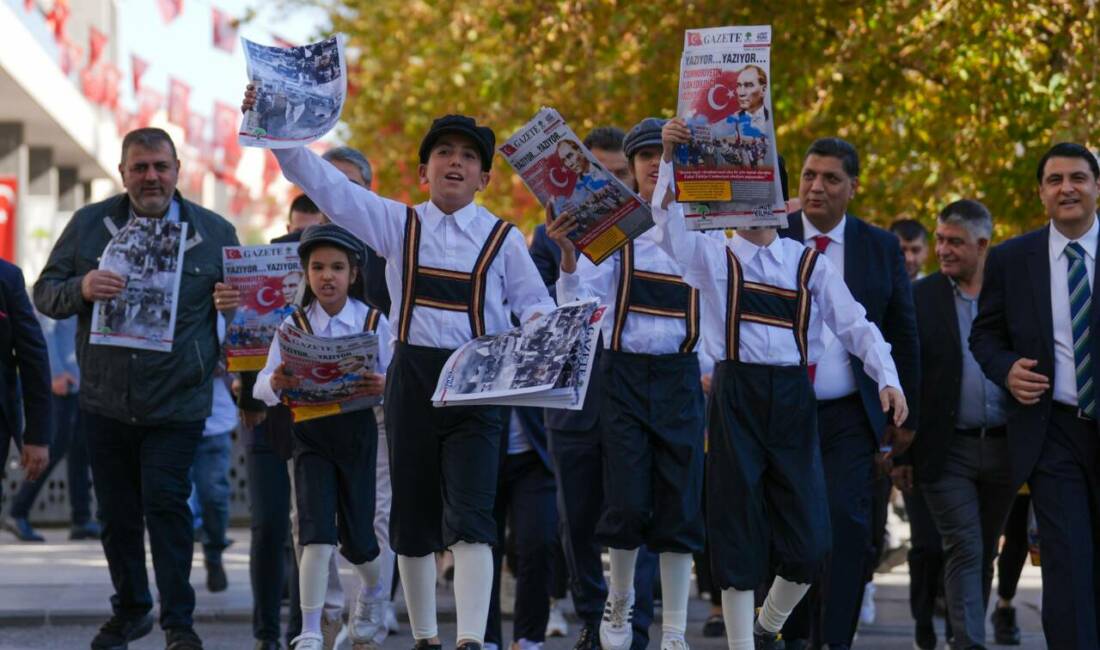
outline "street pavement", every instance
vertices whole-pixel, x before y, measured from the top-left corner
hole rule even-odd
[[[44,530],[47,542],[39,544],[16,543],[10,534],[0,532],[0,650],[20,650],[85,648],[101,623],[110,615],[108,599],[112,592],[105,560],[98,542],[70,542],[66,530]],[[236,542],[226,551],[224,559],[229,577],[229,590],[216,594],[207,593],[200,549],[197,545],[192,580],[197,595],[196,628],[210,650],[235,650],[252,648],[250,619],[252,602],[248,578],[249,529],[233,528],[229,534]],[[912,626],[908,608],[908,580],[905,563],[877,577],[877,619],[874,625],[862,626],[854,648],[897,650],[912,648]],[[1040,583],[1038,568],[1027,566],[1022,579],[1016,605],[1024,637],[1024,650],[1044,648],[1038,610]],[[724,639],[704,639],[700,631],[707,614],[707,604],[693,597],[689,610],[689,644],[694,648],[725,648]],[[447,588],[441,588],[439,595],[441,633],[447,646],[454,642],[453,601]],[[129,646],[135,650],[164,648],[164,635],[157,629],[146,638]],[[545,650],[568,650],[574,643],[579,628],[573,623],[568,637],[548,640]],[[402,633],[387,640],[383,647],[408,650],[413,645],[404,622]],[[340,575],[351,591],[358,577],[345,565]],[[660,629],[659,623],[651,630],[651,647],[658,648]],[[943,620],[936,620],[941,638]]]

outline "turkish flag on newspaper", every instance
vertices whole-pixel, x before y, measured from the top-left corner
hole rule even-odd
[[[246,306],[261,315],[269,313],[284,306],[286,302],[282,293],[283,285],[283,279],[279,277],[266,277],[256,291],[246,298]]]
[[[212,8],[212,23],[213,45],[218,48],[228,53],[233,53],[237,40],[238,21],[222,11],[216,8]]]
[[[148,127],[156,113],[159,111],[164,100],[163,94],[149,88],[142,88],[139,94],[138,104],[137,121],[138,127],[143,128]]]
[[[201,145],[205,136],[207,118],[197,113],[188,112],[187,119],[187,124],[185,130],[185,141],[189,144],[197,147]]]
[[[181,14],[182,10],[183,0],[157,0],[158,7],[165,23],[170,23]]]
[[[723,71],[713,79],[711,84],[705,92],[700,92],[692,107],[695,114],[703,116],[710,122],[717,122],[739,111],[740,107],[737,98],[737,82],[738,74],[733,71]]]
[[[173,77],[169,77],[169,84],[168,107],[168,121],[186,129],[188,125],[188,107],[189,95],[191,90],[190,86]]]
[[[551,196],[571,197],[578,180],[578,176],[575,172],[564,165],[556,152],[546,158],[544,164],[546,182],[544,186]]]
[[[141,79],[148,67],[148,62],[136,55],[131,54],[132,84],[135,95],[141,91]]]
[[[89,27],[89,55],[88,66],[94,66],[101,56],[108,40],[107,36],[94,27]]]

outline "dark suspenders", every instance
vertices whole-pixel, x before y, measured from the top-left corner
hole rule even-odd
[[[732,250],[727,248],[727,268],[726,359],[739,360],[739,338],[741,322],[749,322],[791,330],[798,348],[801,364],[806,365],[808,361],[808,329],[811,301],[808,283],[818,256],[817,250],[806,248],[799,261],[796,289],[785,289],[765,284],[745,281],[740,264]]]
[[[296,327],[309,334],[313,334],[312,328],[304,309],[299,305],[294,305],[294,310],[290,313]],[[363,332],[376,332],[382,313],[373,307],[368,306],[368,312],[364,321]]]
[[[397,331],[397,340],[407,343],[414,305],[450,311],[467,312],[472,338],[483,336],[485,332],[484,307],[488,271],[513,227],[510,223],[498,219],[486,240],[471,271],[465,272],[421,266],[418,259],[421,227],[420,219],[413,208],[409,207],[407,211],[405,233],[402,293]]]
[[[617,352],[621,347],[621,340],[629,312],[685,320],[685,337],[680,346],[680,352],[687,353],[693,350],[699,338],[700,325],[699,292],[684,282],[680,276],[649,271],[635,270],[634,265],[634,247],[632,241],[620,250],[620,270],[617,296],[616,315],[611,338],[610,349]]]

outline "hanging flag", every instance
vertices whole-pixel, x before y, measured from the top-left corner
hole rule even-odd
[[[141,79],[148,67],[148,62],[136,55],[131,54],[131,62],[132,84],[135,95],[139,93],[141,89]]]
[[[137,128],[137,123],[136,114],[122,106],[119,105],[114,108],[114,113],[117,131],[119,138],[123,137],[131,131]]]
[[[78,65],[83,58],[83,48],[73,42],[66,36],[60,44],[60,54],[59,65],[65,75],[69,75]]]
[[[205,134],[207,119],[206,117],[197,113],[188,112],[187,119],[187,125],[185,129],[185,140],[187,144],[197,147],[200,147],[205,138]]]
[[[82,92],[89,102],[96,104],[102,104],[104,91],[102,69],[98,66],[84,68],[80,73],[80,84]]]
[[[155,114],[159,111],[164,100],[163,94],[149,88],[142,88],[138,98],[137,124],[141,129],[149,126]]]
[[[191,90],[190,86],[170,76],[169,81],[168,110],[168,121],[186,129],[188,125],[188,109],[189,95]]]
[[[237,40],[237,33],[239,22],[217,8],[212,8],[212,24],[213,46],[228,53],[233,53]]]
[[[109,108],[114,109],[117,107],[119,98],[119,86],[122,76],[122,72],[117,66],[112,63],[108,63],[103,66],[103,86],[102,105]]]
[[[166,24],[170,23],[182,13],[183,4],[183,0],[157,0],[158,7],[163,19]]]
[[[34,0],[24,0],[24,8],[25,12],[31,12],[34,7]]]
[[[264,163],[262,175],[262,188],[265,192],[276,179],[280,173],[280,169],[277,160],[271,150],[264,148]]]
[[[94,66],[100,58],[108,40],[107,36],[94,27],[89,27],[89,54],[88,67]]]
[[[15,252],[17,227],[18,180],[16,176],[6,176],[0,176],[0,257],[11,262],[15,262]]]
[[[54,0],[53,8],[46,14],[45,18],[48,26],[54,37],[56,42],[60,44],[65,42],[66,38],[66,25],[70,15],[70,10],[68,4],[68,0]]]
[[[247,187],[242,184],[238,184],[235,189],[234,193],[228,207],[228,211],[231,216],[237,217],[241,216],[251,199]]]
[[[241,147],[238,140],[239,124],[239,112],[237,108],[221,102],[215,102],[215,109],[214,116],[215,124],[214,145],[223,150],[222,165],[219,172],[227,178],[235,179],[235,171],[241,156]]]

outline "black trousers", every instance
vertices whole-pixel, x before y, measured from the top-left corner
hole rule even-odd
[[[286,548],[290,535],[289,517],[290,499],[289,480],[286,461],[278,454],[266,438],[266,420],[253,433],[253,441],[248,445],[246,457],[251,519],[251,535],[249,569],[254,604],[252,617],[253,637],[258,640],[278,641],[280,637],[280,611],[282,594],[289,573],[286,558]]]
[[[909,590],[911,615],[918,627],[932,627],[936,597],[943,593],[943,580],[944,562],[942,540],[919,485],[913,487],[911,494],[903,494],[904,501],[910,524],[911,535],[908,559],[910,582]]]
[[[1017,590],[1018,582],[1025,564],[1029,556],[1028,531],[1028,514],[1031,501],[1030,494],[1017,494],[1005,525],[1004,540],[997,561],[997,574],[998,578],[997,593],[1000,598],[1009,601],[1014,600]]]
[[[34,481],[25,481],[13,497],[10,509],[10,516],[18,518],[28,518],[35,500],[57,465],[67,457],[66,474],[71,510],[71,523],[75,526],[82,526],[91,520],[90,504],[91,494],[90,467],[86,439],[78,405],[78,396],[74,394],[61,397],[54,395],[52,399],[54,414],[48,466],[40,478]]]
[[[160,623],[164,629],[191,627],[195,598],[190,582],[194,537],[193,519],[187,501],[191,491],[189,473],[205,421],[150,426],[133,425],[84,411],[93,476],[103,525],[102,542],[115,592],[111,600],[115,614],[129,618],[142,616],[153,607],[146,569],[144,537],[148,531],[160,604]]]

